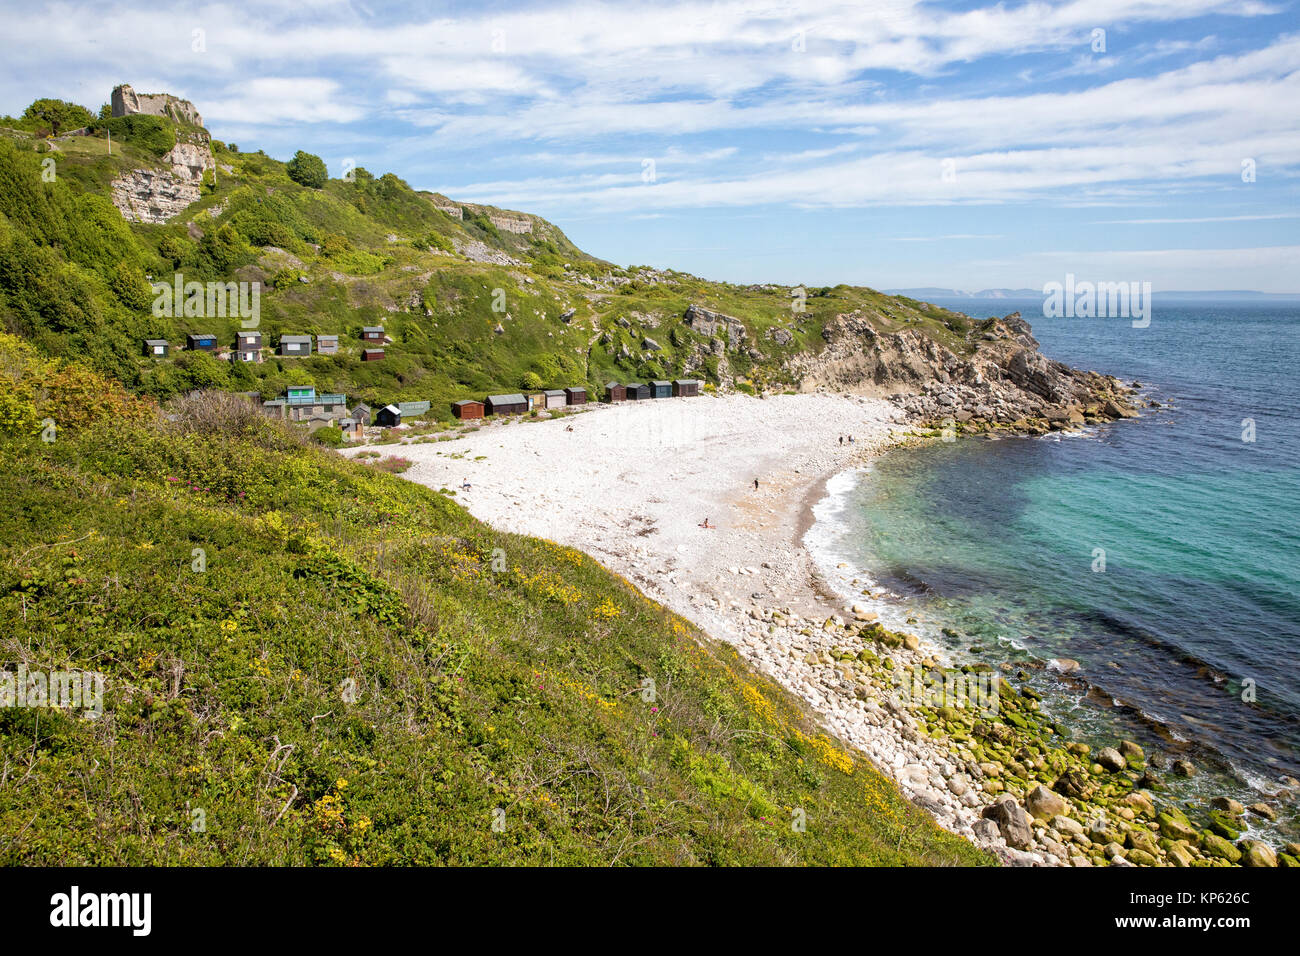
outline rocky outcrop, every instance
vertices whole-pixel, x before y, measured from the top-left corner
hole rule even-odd
[[[691,330],[709,337],[721,336],[725,338],[727,347],[732,348],[739,348],[748,334],[745,326],[740,319],[691,304],[684,313],[685,322]]]
[[[166,117],[176,122],[203,128],[202,117],[190,101],[166,93],[154,94],[137,94],[129,84],[121,84],[113,89],[111,96],[111,111],[113,118],[134,114],[140,114]]]
[[[124,217],[131,221],[155,224],[169,222],[201,197],[200,183],[185,179],[168,170],[153,170],[140,168],[125,174],[111,183],[112,201]]]
[[[161,158],[162,168],[137,168],[122,175],[111,183],[111,200],[127,220],[155,224],[169,222],[201,197],[204,178],[208,170],[216,170],[207,130],[202,129],[202,118],[191,102],[166,94],[136,94],[129,85],[120,85],[112,91],[112,109],[114,117],[135,114],[163,116],[183,125],[176,128],[176,144]]]
[[[935,423],[949,421],[964,428],[1008,427],[1041,432],[1134,415],[1130,390],[1113,377],[1078,370],[1043,356],[1027,322],[1017,313],[976,325],[956,352],[916,327],[882,332],[880,317],[857,311],[836,316],[822,331],[826,346],[819,354],[802,353],[787,359],[786,368],[807,392],[822,388],[890,397],[916,420]]]

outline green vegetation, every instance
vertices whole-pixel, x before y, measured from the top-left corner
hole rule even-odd
[[[299,150],[286,166],[286,172],[291,179],[300,185],[314,189],[319,189],[323,187],[328,178],[326,166],[321,157]]]
[[[739,659],[577,551],[487,529],[444,495],[316,447],[235,397],[210,394],[179,403],[172,422],[80,365],[51,361],[12,337],[0,335],[0,363],[14,399],[0,411],[0,613],[9,624],[0,638],[0,667],[98,671],[106,676],[103,715],[96,720],[49,708],[0,708],[0,864],[971,864],[992,862],[905,801],[875,770],[808,724],[792,698]],[[38,437],[40,416],[72,416],[51,444]]]
[[[430,400],[435,418],[448,421],[450,401],[499,391],[577,385],[598,391],[605,381],[694,376],[721,390],[788,391],[799,385],[786,360],[824,348],[823,330],[839,314],[861,309],[882,332],[915,327],[955,350],[969,348],[968,327],[954,312],[856,287],[839,286],[805,290],[712,282],[674,270],[614,266],[579,251],[557,227],[542,220],[415,190],[397,176],[355,169],[347,179],[327,179],[320,158],[300,152],[288,164],[217,142],[211,144],[220,175],[185,213],[167,225],[127,225],[108,201],[111,181],[128,170],[158,165],[158,152],[180,138],[193,142],[206,134],[166,118],[134,116],[94,123],[92,136],[60,138],[46,155],[41,141],[18,127],[0,133],[0,327],[28,338],[47,354],[81,359],[136,391],[162,400],[204,386],[276,396],[293,380],[374,404],[400,400]],[[186,280],[262,282],[260,329],[270,350],[282,334],[339,334],[339,354],[244,365],[187,358],[182,352],[160,361],[141,355],[140,340],[152,336],[179,343],[187,332],[212,331],[224,347],[232,344],[238,318],[152,316],[146,276],[169,282],[177,272]],[[693,330],[683,316],[692,304],[737,318],[747,333],[741,342]],[[361,363],[359,332],[364,325],[383,325],[392,341],[382,362]],[[57,180],[42,180],[42,156],[55,157]]]

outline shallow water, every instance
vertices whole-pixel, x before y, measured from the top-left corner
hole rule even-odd
[[[1105,743],[1125,735],[1158,752],[1188,757],[1206,772],[1179,787],[1190,795],[1275,789],[1279,776],[1300,776],[1300,429],[1297,425],[1300,348],[1300,307],[1162,304],[1158,299],[1150,329],[1133,329],[1127,320],[1043,319],[1039,303],[942,302],[979,317],[1021,309],[1049,357],[1142,382],[1148,396],[1170,407],[1074,436],[989,441],[974,439],[890,452],[862,474],[834,478],[807,540],[824,568],[847,594],[854,575],[894,592],[881,606],[885,622],[922,631],[957,655],[1026,668],[1049,697],[1046,706],[1082,737]],[[1040,665],[1053,657],[1078,660],[1080,680],[1064,680]]]

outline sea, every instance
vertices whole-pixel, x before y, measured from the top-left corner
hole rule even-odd
[[[1042,300],[936,299],[937,304],[980,318],[1020,311],[1048,357],[1140,384],[1141,395],[1158,404],[1136,419],[1035,438],[967,439],[894,449],[864,468],[833,477],[805,540],[827,578],[848,600],[872,602],[885,623],[929,637],[953,663],[982,660],[1006,672],[1023,672],[1044,698],[1044,707],[1077,739],[1101,746],[1134,739],[1163,765],[1185,758],[1197,769],[1191,778],[1159,771],[1175,798],[1198,802],[1222,793],[1250,804],[1277,792],[1285,776],[1300,778],[1300,303],[1163,301],[1156,295],[1148,328],[1135,328],[1128,318],[1046,318]],[[1065,674],[1053,661],[1078,661],[1078,670]],[[1282,833],[1294,833],[1295,818],[1283,815]]]

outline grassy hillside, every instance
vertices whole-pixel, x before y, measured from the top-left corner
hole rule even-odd
[[[356,170],[351,181],[329,180],[319,190],[294,183],[282,162],[214,141],[217,172],[199,201],[168,225],[125,225],[109,200],[111,180],[134,168],[160,168],[156,126],[115,131],[111,156],[106,134],[45,140],[23,129],[0,129],[0,319],[6,329],[34,341],[48,354],[85,359],[138,392],[162,399],[202,386],[279,395],[287,384],[310,384],[371,402],[429,399],[438,417],[449,417],[447,402],[488,392],[692,375],[723,389],[778,390],[796,386],[782,364],[790,356],[823,348],[822,329],[836,314],[862,308],[883,332],[911,325],[958,350],[967,347],[965,318],[928,305],[850,286],[807,290],[806,300],[793,301],[788,287],[719,284],[674,271],[612,266],[580,251],[553,225],[537,217],[460,204],[436,194],[415,191],[395,175]],[[344,346],[339,356],[279,359],[251,367],[186,353],[161,361],[140,356],[143,337],[181,341],[185,332],[214,331],[224,346],[234,341],[236,318],[154,318],[146,276],[169,282],[178,271],[187,280],[243,280],[263,283],[261,330],[269,347],[284,333],[340,333]],[[692,304],[737,317],[747,329],[743,343],[693,332],[682,317]],[[359,329],[381,323],[395,340],[382,363],[361,363]],[[529,225],[528,234],[497,227],[502,217]],[[42,160],[53,159],[56,180],[42,181]]]
[[[316,449],[234,398],[208,395],[184,405],[172,423],[82,366],[49,360],[13,337],[0,335],[0,491],[6,503],[0,522],[0,670],[96,670],[107,675],[104,715],[95,721],[48,709],[0,708],[0,864],[613,864],[977,864],[992,861],[937,827],[875,771],[810,725],[789,696],[738,658],[580,553],[547,542],[493,532],[442,494]],[[48,443],[34,434],[47,416],[63,423]]]

